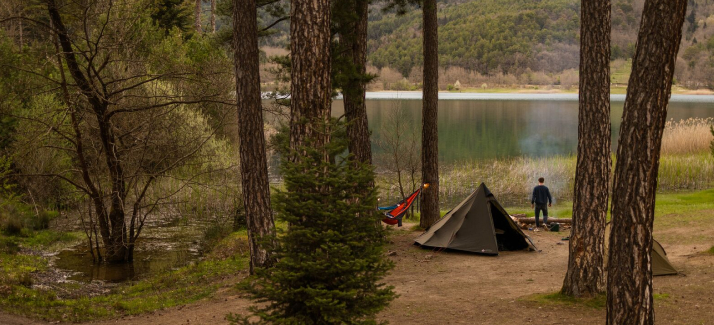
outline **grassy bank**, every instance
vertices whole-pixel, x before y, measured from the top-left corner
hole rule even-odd
[[[92,320],[142,313],[189,303],[211,296],[218,288],[231,286],[235,281],[227,280],[233,278],[238,271],[246,269],[248,261],[245,246],[247,236],[245,232],[238,232],[230,235],[219,242],[203,260],[170,272],[165,272],[137,282],[129,283],[110,288],[108,293],[96,295],[83,291],[83,285],[74,281],[61,282],[50,288],[33,286],[34,279],[49,271],[47,259],[37,255],[30,255],[14,252],[0,253],[0,268],[4,276],[0,276],[0,306],[4,311],[50,321],[69,321],[74,322]],[[31,241],[48,235],[40,232]],[[25,244],[20,242],[20,248],[24,250]],[[59,243],[48,243],[53,246]],[[35,248],[48,247],[42,245]]]

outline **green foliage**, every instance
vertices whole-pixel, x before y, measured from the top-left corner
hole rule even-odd
[[[278,237],[280,244],[274,251],[279,262],[272,268],[259,270],[256,279],[248,289],[255,299],[266,304],[253,310],[263,323],[284,324],[375,324],[374,316],[388,304],[395,296],[391,288],[380,282],[393,264],[383,256],[384,235],[379,216],[374,209],[376,202],[375,190],[368,187],[374,176],[371,167],[364,165],[356,167],[345,159],[332,163],[322,161],[325,153],[345,152],[345,145],[332,143],[323,148],[315,148],[308,145],[302,149],[307,154],[299,157],[297,163],[283,159],[282,171],[285,181],[286,191],[278,191],[275,197],[277,218],[290,226]],[[234,321],[249,323],[247,318],[234,317]]]
[[[57,284],[57,290],[45,290],[29,288],[33,280],[32,273],[45,271],[48,267],[47,261],[44,257],[29,255],[10,255],[0,251],[0,307],[3,311],[32,316],[53,321],[80,322],[124,315],[133,315],[193,302],[208,297],[221,287],[227,285],[222,280],[247,267],[247,256],[238,252],[245,251],[246,233],[231,234],[215,246],[221,251],[216,254],[215,250],[209,253],[206,259],[200,262],[133,283],[129,283],[115,287],[110,294],[91,297],[81,294],[76,296],[60,298],[58,294],[66,294],[76,288],[72,283]],[[0,249],[3,242],[0,236]]]
[[[535,60],[538,53],[546,53],[558,44],[569,45],[577,45],[577,33],[579,25],[579,7],[572,1],[567,0],[547,1],[533,1],[523,0],[506,2],[494,0],[460,3],[449,5],[440,11],[439,42],[439,61],[442,66],[457,66],[487,74],[495,72],[500,69],[503,73],[514,72],[529,67],[534,71],[558,69],[563,67],[540,67]],[[386,15],[371,23],[369,30],[370,37],[369,48],[374,49],[370,54],[369,59],[376,67],[391,66],[407,77],[413,67],[422,65],[421,16],[420,11],[412,11],[403,16]]]
[[[714,246],[713,246],[707,250],[706,253],[708,253],[710,255],[714,255]]]
[[[151,4],[151,18],[156,22],[159,27],[163,29],[168,33],[174,28],[176,28],[185,33],[193,30],[192,25],[193,14],[191,10],[189,1],[181,0],[153,0]]]
[[[16,254],[19,252],[20,248],[16,238],[1,236],[0,237],[0,254],[7,254],[11,255]]]

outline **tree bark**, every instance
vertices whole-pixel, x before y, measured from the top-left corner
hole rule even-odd
[[[201,18],[201,4],[202,0],[195,0],[194,16],[194,21],[195,29],[198,34],[202,33]]]
[[[291,38],[290,42],[291,62],[291,111],[290,134],[290,147],[296,155],[292,155],[291,160],[296,161],[303,153],[302,147],[308,144],[312,147],[320,148],[329,142],[330,136],[326,128],[329,121],[331,106],[331,63],[330,48],[331,38],[330,29],[331,9],[329,0],[296,0],[291,3]],[[329,157],[325,151],[325,161],[329,161]]]
[[[661,142],[666,116],[676,58],[682,35],[682,29],[688,0],[649,0],[645,3],[623,114],[614,177],[612,207],[612,230],[610,235],[607,296],[607,324],[654,324],[651,258],[652,232]]]
[[[608,204],[609,185],[611,166],[610,83],[610,52],[611,6],[610,0],[582,0],[581,5],[581,31],[579,89],[579,107],[578,152],[576,170],[573,209],[572,228],[569,243],[569,255],[568,268],[561,291],[565,295],[580,297],[589,297],[603,292],[605,276],[603,263],[605,228]]]
[[[428,183],[429,187],[421,193],[421,213],[420,226],[427,229],[440,218],[439,203],[438,143],[438,38],[437,33],[438,25],[436,0],[423,0],[423,49],[424,53],[422,131],[422,175],[423,183]]]
[[[211,7],[211,11],[210,22],[211,33],[215,33],[216,31],[216,0],[210,0]]]
[[[370,135],[367,116],[365,99],[366,87],[365,79],[366,69],[367,47],[367,33],[369,5],[368,0],[353,0],[352,4],[354,5],[357,17],[353,25],[353,30],[354,34],[346,38],[350,48],[347,54],[349,56],[357,74],[349,79],[343,91],[344,95],[344,101],[345,113],[347,121],[347,130],[349,151],[354,155],[355,160],[361,163],[371,164],[372,162]]]
[[[274,224],[270,202],[269,184],[261,102],[259,67],[259,53],[257,32],[258,28],[256,4],[256,0],[235,0],[233,10],[236,87],[241,175],[243,199],[245,209],[251,261],[250,266],[250,273],[254,275],[255,267],[269,267],[273,262],[270,252],[263,244],[262,238],[274,235]]]

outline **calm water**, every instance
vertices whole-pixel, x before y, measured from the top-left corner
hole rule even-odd
[[[578,109],[577,94],[459,94],[440,94],[439,111],[439,152],[440,160],[446,163],[465,160],[498,158],[520,156],[546,156],[575,154],[577,146],[577,113]],[[373,152],[378,155],[382,151],[376,143],[383,137],[385,127],[390,127],[389,118],[394,110],[403,107],[403,119],[409,127],[416,128],[416,134],[420,134],[421,116],[421,106],[420,93],[402,92],[369,93],[367,98],[380,98],[367,100],[368,119],[372,132]],[[677,120],[693,117],[714,117],[714,96],[675,96],[670,101],[667,118]],[[624,95],[613,95],[611,113],[613,149],[616,146],[623,106]],[[333,105],[333,116],[343,115],[343,100],[336,100]]]
[[[83,282],[89,282],[97,280],[116,283],[132,280],[139,280],[147,276],[176,269],[198,259],[201,255],[199,244],[203,230],[208,225],[177,219],[170,220],[149,220],[141,236],[137,242],[133,263],[119,264],[93,264],[91,255],[85,244],[60,252],[53,263],[55,267],[71,273],[68,279]]]

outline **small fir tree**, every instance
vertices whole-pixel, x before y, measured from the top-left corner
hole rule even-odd
[[[278,219],[289,225],[278,237],[279,246],[274,249],[278,261],[274,267],[258,271],[248,290],[258,302],[266,303],[263,307],[252,308],[254,315],[259,317],[259,323],[284,324],[376,324],[375,315],[396,297],[391,287],[381,282],[393,265],[383,254],[385,238],[376,209],[376,190],[368,185],[374,180],[372,166],[349,163],[347,158],[338,154],[346,151],[346,144],[342,141],[333,141],[323,148],[304,147],[304,155],[294,163],[283,157],[282,170],[286,189],[275,196],[275,209]],[[324,159],[326,151],[332,159]],[[249,323],[246,317],[239,322]]]

